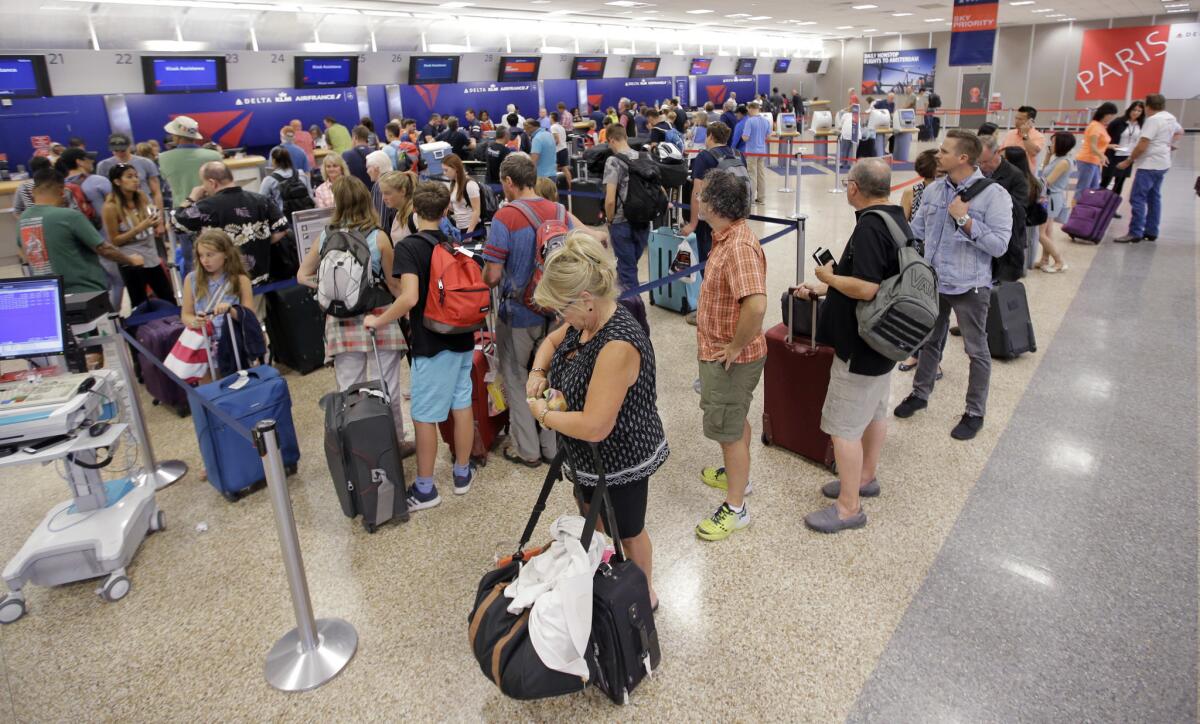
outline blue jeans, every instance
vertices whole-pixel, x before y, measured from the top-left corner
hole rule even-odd
[[[1138,169],[1134,177],[1130,201],[1131,209],[1131,216],[1128,233],[1133,236],[1158,236],[1161,211],[1161,188],[1167,169],[1160,170]]]
[[[1088,189],[1099,188],[1102,169],[1101,165],[1082,161],[1077,161],[1077,179],[1075,197],[1076,202],[1081,198],[1083,191]]]
[[[609,232],[617,263],[618,280],[623,291],[634,289],[639,285],[638,276],[638,263],[648,244],[650,225],[635,225],[628,222],[621,222],[610,225]]]

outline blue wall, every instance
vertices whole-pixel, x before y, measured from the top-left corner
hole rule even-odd
[[[15,170],[18,165],[26,165],[33,154],[30,137],[48,135],[55,141],[65,144],[71,136],[78,136],[84,139],[89,150],[102,150],[102,157],[106,155],[107,138],[110,132],[103,97],[96,95],[30,99],[13,99],[12,106],[0,108],[0,152],[7,155],[10,169]]]

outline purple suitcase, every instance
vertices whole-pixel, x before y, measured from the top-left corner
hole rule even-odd
[[[170,406],[181,418],[189,414],[189,406],[186,392],[174,382],[167,378],[163,372],[151,362],[143,359],[140,363],[145,386],[156,404]],[[154,354],[158,361],[164,361],[185,328],[177,315],[151,321],[139,327],[135,337],[141,345]]]
[[[1121,203],[1121,196],[1109,190],[1096,188],[1083,191],[1079,196],[1066,224],[1063,225],[1063,231],[1074,241],[1084,240],[1097,244],[1102,240]]]

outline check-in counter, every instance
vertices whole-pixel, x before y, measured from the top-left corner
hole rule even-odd
[[[265,157],[254,155],[225,159],[226,166],[232,171],[236,183],[247,190],[257,192],[262,178],[263,170],[267,161]]]

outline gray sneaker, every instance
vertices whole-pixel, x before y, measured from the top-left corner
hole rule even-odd
[[[844,530],[863,527],[867,522],[867,517],[861,508],[857,514],[846,519],[840,519],[836,504],[828,507],[807,515],[804,520],[807,527],[815,531],[823,533],[836,533]]]
[[[877,477],[865,485],[860,487],[859,495],[863,497],[875,497],[880,495],[880,488]],[[821,490],[824,496],[828,498],[835,499],[839,497],[841,484],[839,480],[834,480],[822,486]]]

